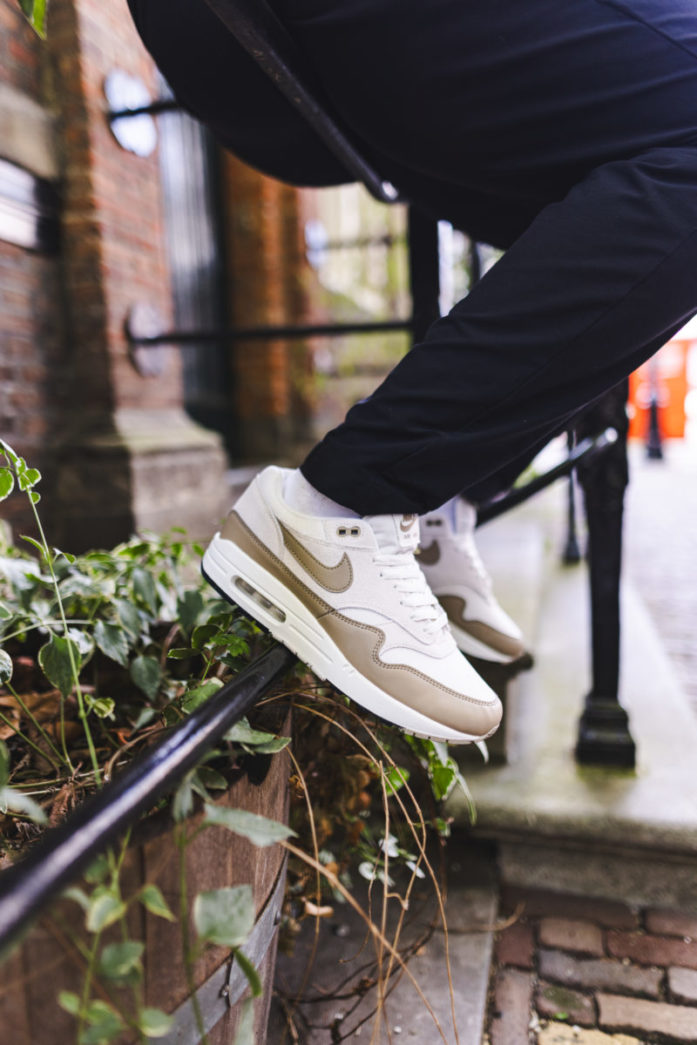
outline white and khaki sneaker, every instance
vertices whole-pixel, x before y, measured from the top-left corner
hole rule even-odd
[[[491,579],[482,562],[474,541],[476,509],[460,497],[438,510],[421,517],[421,547],[418,560],[430,587],[446,613],[457,645],[465,655],[495,662],[508,664],[529,658],[520,629],[501,607],[493,594]]]
[[[320,518],[294,511],[284,500],[283,486],[288,470],[270,466],[260,473],[237,503],[203,555],[202,573],[226,598],[242,607],[313,670],[367,710],[413,733],[456,744],[482,739],[494,732],[501,718],[500,700],[457,650],[443,611],[430,591],[414,556],[420,534],[417,516],[387,515],[358,518]]]

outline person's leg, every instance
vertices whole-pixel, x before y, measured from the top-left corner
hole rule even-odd
[[[697,309],[697,147],[657,148],[637,157],[603,165],[571,190],[563,201],[547,207],[498,263],[448,315],[432,325],[425,339],[400,362],[371,398],[353,407],[344,423],[328,434],[301,465],[304,476],[321,492],[361,514],[388,512],[427,513],[463,489],[473,488],[557,430],[576,411],[625,376],[661,346]]]

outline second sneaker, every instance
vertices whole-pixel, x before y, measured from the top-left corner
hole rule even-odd
[[[474,541],[476,509],[461,498],[456,498],[438,510],[421,517],[421,550],[418,558],[430,587],[446,612],[457,644],[465,655],[502,663],[512,663],[528,656],[520,629],[500,606],[493,593],[491,580],[482,562]]]

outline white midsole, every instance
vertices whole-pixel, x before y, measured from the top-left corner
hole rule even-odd
[[[289,648],[320,678],[328,681],[369,711],[392,722],[407,731],[456,744],[467,743],[481,738],[451,729],[411,708],[381,689],[358,672],[311,613],[290,590],[234,543],[216,533],[204,555],[202,565],[205,574],[232,600],[270,631],[273,637]],[[245,584],[272,606],[267,607],[244,588]],[[279,621],[279,610],[286,619]]]

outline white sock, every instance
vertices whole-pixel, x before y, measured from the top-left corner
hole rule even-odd
[[[314,488],[305,478],[299,469],[295,469],[286,477],[284,485],[284,497],[288,505],[295,510],[304,514],[321,517],[359,518],[358,514],[332,500]]]
[[[476,508],[458,494],[447,502],[444,503],[438,510],[447,515],[454,530],[457,532],[474,528],[476,521]]]

